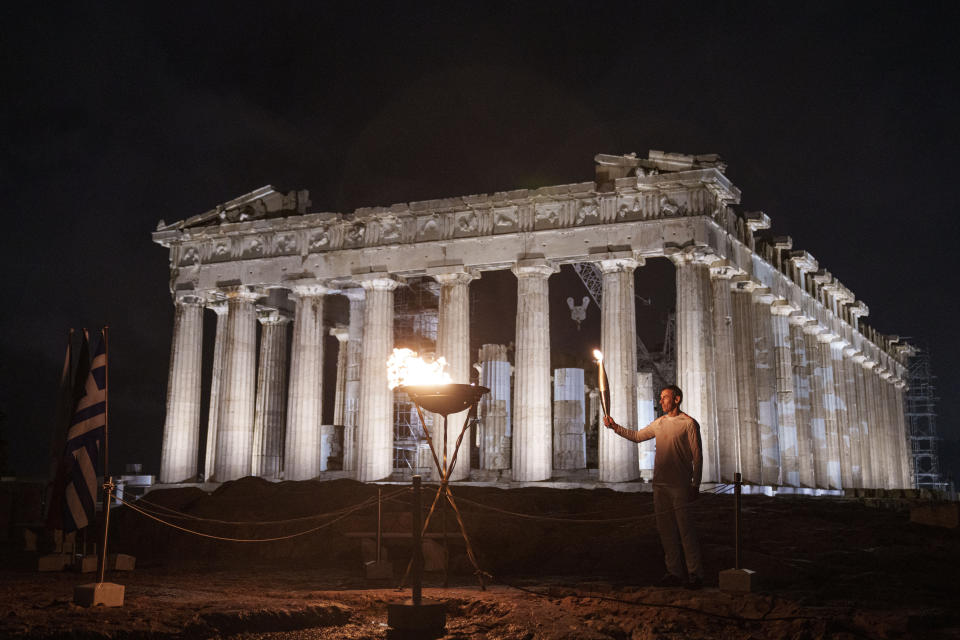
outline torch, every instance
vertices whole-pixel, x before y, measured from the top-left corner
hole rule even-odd
[[[609,417],[607,400],[608,388],[608,383],[603,362],[603,353],[598,349],[593,349],[593,355],[597,362],[599,370],[598,375],[601,405],[604,417]]]

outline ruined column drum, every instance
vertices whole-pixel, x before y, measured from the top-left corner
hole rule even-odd
[[[404,470],[394,467],[391,394],[386,384],[386,359],[393,347],[392,289],[410,278],[437,277],[447,294],[441,310],[441,341],[460,381],[466,381],[470,365],[467,281],[484,271],[512,269],[519,279],[512,392],[505,357],[486,360],[484,377],[500,402],[507,393],[506,421],[485,405],[489,427],[480,425],[480,467],[523,482],[548,481],[571,447],[553,435],[548,276],[565,263],[604,263],[603,342],[610,347],[613,404],[627,417],[637,411],[635,320],[629,271],[647,260],[667,257],[675,264],[677,300],[677,382],[684,392],[682,408],[701,424],[705,482],[724,482],[740,471],[748,482],[812,493],[864,488],[900,488],[913,483],[901,398],[912,346],[865,323],[869,308],[807,252],[795,249],[789,236],[774,235],[766,213],[739,210],[740,192],[724,174],[726,166],[717,155],[689,155],[651,151],[647,157],[597,155],[595,179],[587,182],[358,209],[350,213],[314,212],[306,190],[283,193],[267,186],[181,221],[159,224],[152,239],[168,249],[175,318],[160,477],[164,483],[233,479],[254,472],[300,480],[323,474],[322,397],[324,382],[323,296],[348,296],[351,316],[332,320],[348,326],[336,413],[344,425],[343,473],[364,481],[381,480]],[[278,331],[264,331],[268,345],[257,346],[256,301],[267,294],[291,312],[296,301],[291,358],[281,362]],[[614,449],[601,429],[600,480],[610,482],[634,481],[649,461],[634,447]],[[218,310],[212,379],[202,379],[204,305]],[[285,448],[277,461],[276,408],[276,397],[287,398]],[[256,363],[258,350],[269,361],[258,392]],[[288,366],[285,395],[278,392],[277,366]],[[208,425],[204,455],[200,422]]]

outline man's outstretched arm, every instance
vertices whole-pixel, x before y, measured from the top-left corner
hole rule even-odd
[[[611,429],[620,436],[624,438],[639,443],[651,439],[655,437],[653,430],[648,427],[639,430],[635,430],[623,427],[615,422],[611,417],[605,416],[603,422],[605,426]]]

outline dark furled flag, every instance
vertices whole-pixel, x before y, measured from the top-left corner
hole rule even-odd
[[[106,361],[105,344],[102,335],[84,385],[82,396],[78,399],[68,434],[64,458],[66,470],[66,481],[63,497],[63,530],[67,532],[84,528],[93,520],[98,489],[99,461],[105,432],[106,414]]]

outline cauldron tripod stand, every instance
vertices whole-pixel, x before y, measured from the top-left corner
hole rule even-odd
[[[484,572],[480,569],[463,521],[449,486],[449,478],[456,464],[459,451],[468,424],[466,421],[457,438],[451,459],[447,461],[448,428],[447,421],[449,414],[462,412],[473,406],[489,389],[485,387],[465,384],[444,384],[442,385],[413,385],[401,386],[400,390],[406,392],[416,406],[421,425],[425,425],[422,408],[443,416],[443,441],[442,460],[438,455],[429,431],[424,427],[425,435],[436,467],[440,475],[440,483],[430,508],[422,526],[422,533],[426,533],[431,518],[442,496],[453,510],[465,543],[467,555],[474,568],[482,590],[485,590]],[[405,584],[412,565],[412,559],[401,582],[401,587]]]

